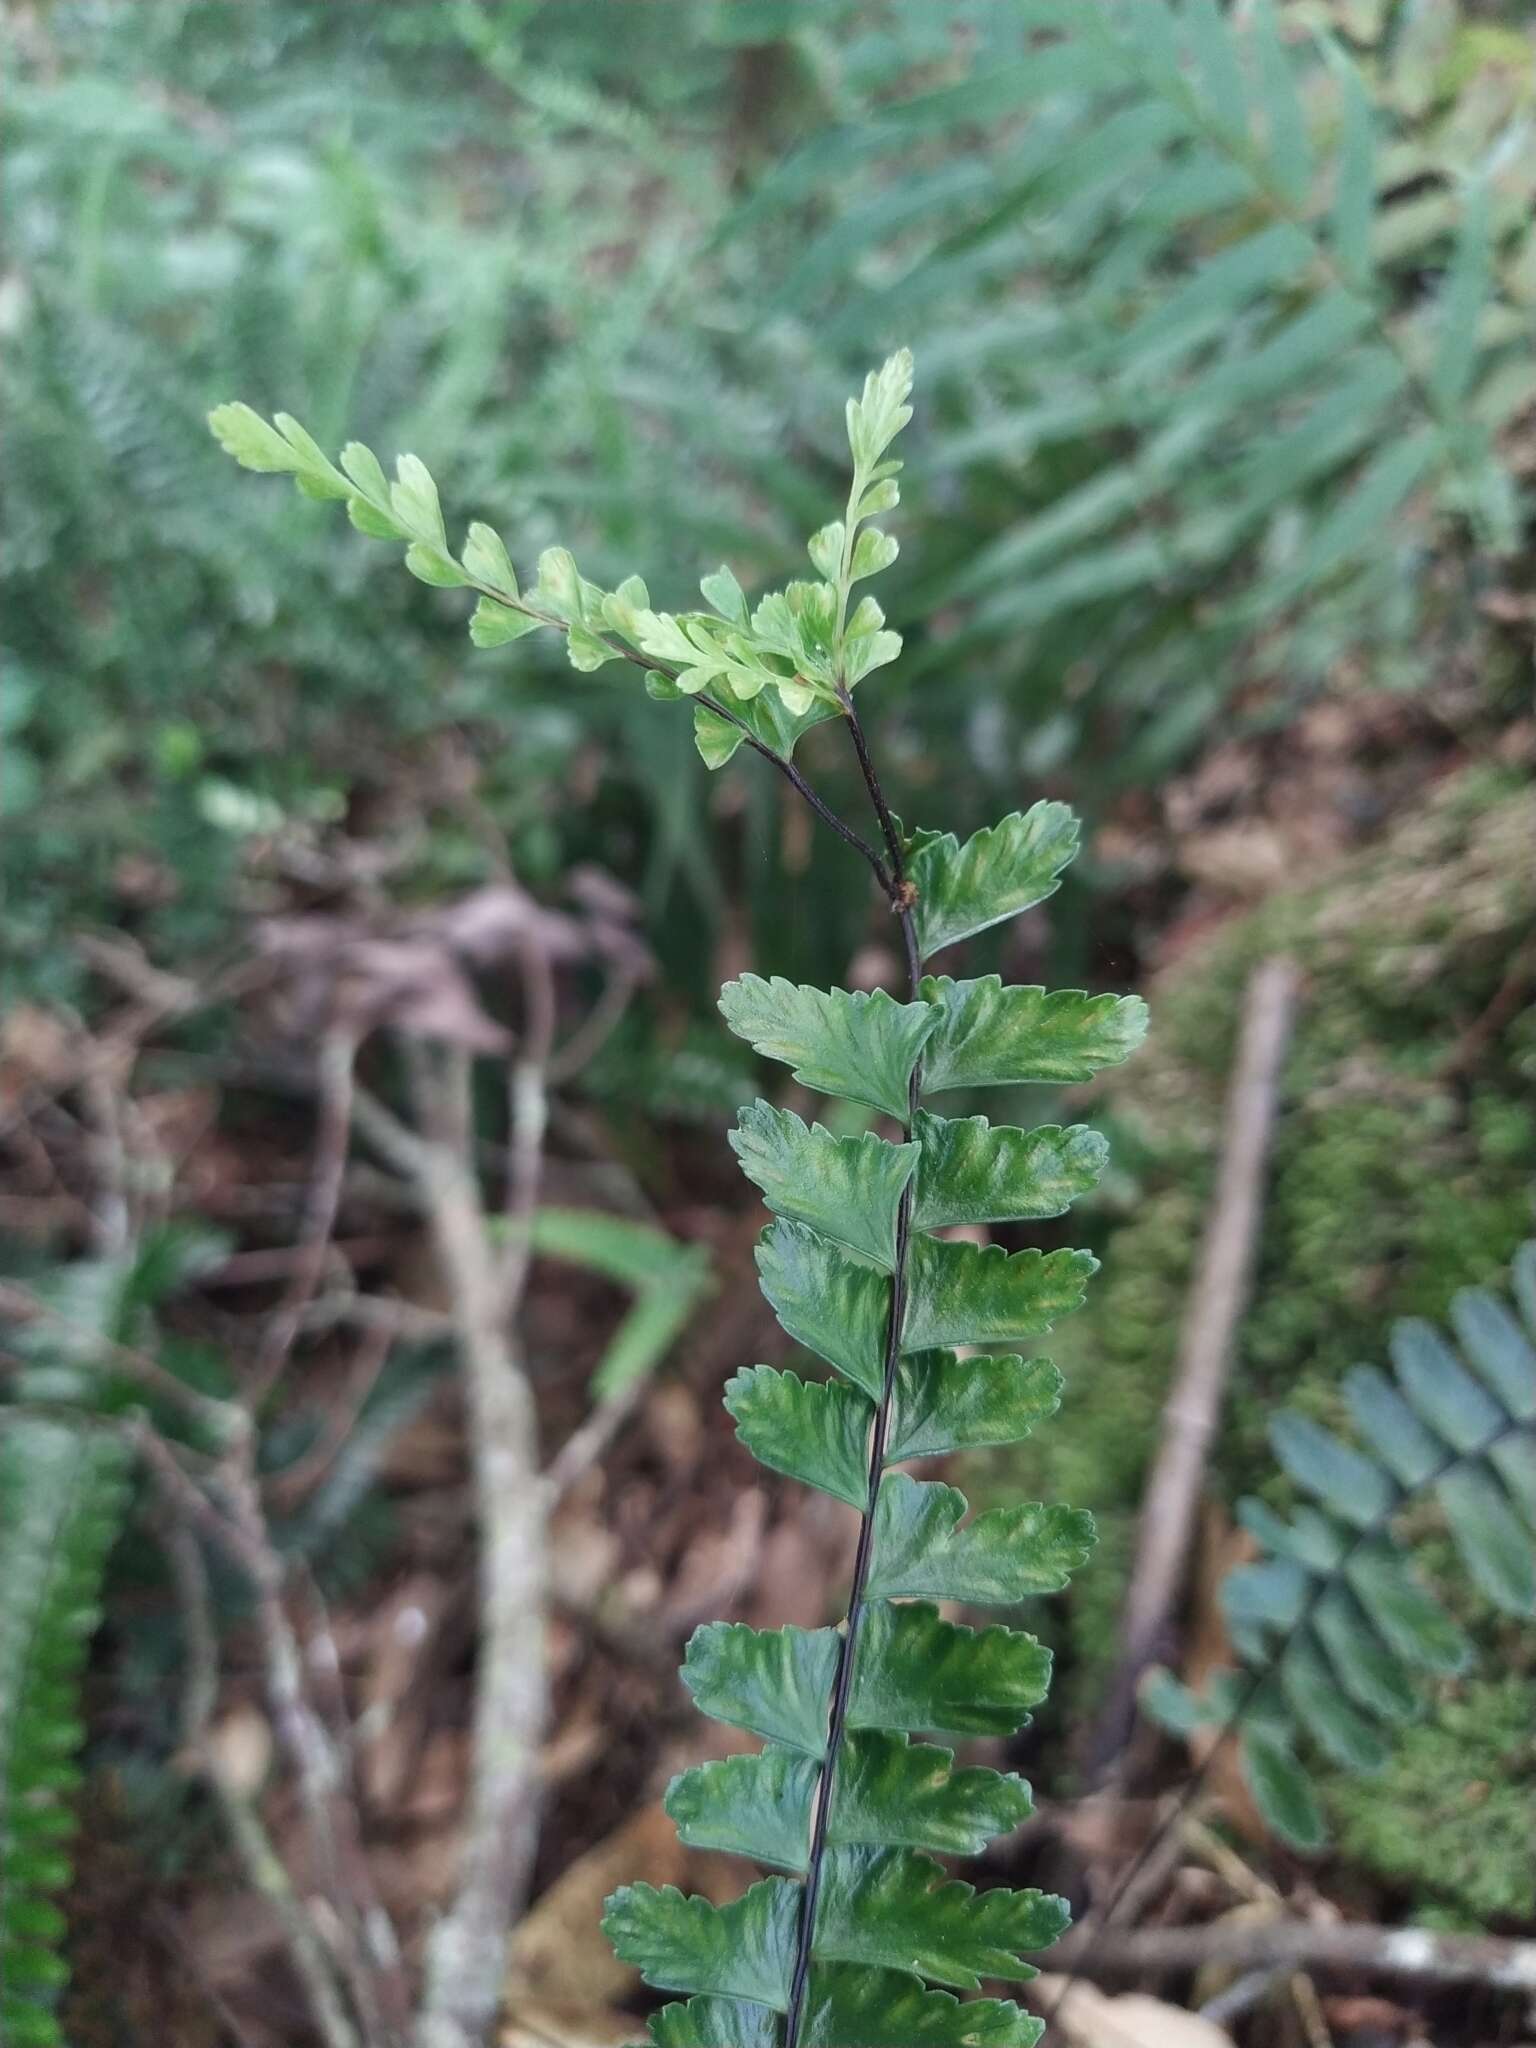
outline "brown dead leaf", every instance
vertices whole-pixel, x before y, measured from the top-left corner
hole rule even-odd
[[[9,1113],[22,1098],[36,1087],[48,1091],[68,1085],[79,1071],[80,1057],[74,1033],[59,1015],[37,1004],[21,1003],[11,1006],[0,1022],[0,1108]]]
[[[704,1619],[734,1605],[755,1579],[767,1519],[768,1501],[765,1489],[749,1485],[737,1494],[730,1511],[730,1521],[724,1529],[716,1527],[701,1535],[690,1547],[662,1605],[662,1625],[681,1634]]]
[[[622,1883],[642,1881],[659,1886],[673,1883],[723,1902],[741,1889],[739,1868],[727,1857],[691,1853],[680,1843],[673,1823],[658,1801],[639,1808],[629,1821],[575,1861],[535,1903],[514,1933],[510,1947],[506,1999],[509,2012],[518,2013],[531,2003],[581,2012],[617,2004],[638,1986],[638,1973],[617,1959],[599,1927],[605,1898]]]
[[[588,878],[581,916],[550,909],[509,880],[488,885],[444,904],[402,917],[390,911],[320,912],[270,917],[257,925],[257,942],[281,980],[280,1022],[289,1033],[307,1037],[337,1025],[360,1038],[380,1026],[490,1054],[506,1050],[510,1034],[483,1006],[474,975],[517,966],[531,948],[556,967],[594,958],[605,963],[611,975],[629,986],[649,976],[652,956],[622,914],[623,892],[605,894]]]
[[[704,1427],[699,1401],[693,1390],[680,1382],[662,1382],[652,1389],[644,1403],[640,1419],[647,1441],[656,1450],[674,1481],[689,1477],[697,1465],[703,1445]]]
[[[630,2048],[644,2039],[633,2016],[605,2008],[570,2008],[528,2005],[508,2017],[499,2036],[500,2048]]]
[[[752,1599],[744,1617],[755,1626],[774,1627],[788,1623],[813,1628],[824,1624],[831,1607],[830,1590],[846,1583],[859,1524],[851,1510],[827,1496],[818,1494],[796,1505],[796,1511],[779,1519],[763,1544]]]
[[[392,1026],[407,1035],[439,1040],[489,1054],[504,1050],[510,1041],[507,1032],[486,1013],[464,967],[446,940],[428,935],[379,936],[351,918],[313,914],[267,919],[258,929],[258,942],[283,975],[282,1026],[295,1037],[310,1038],[340,1026],[359,1039],[380,1026]]]
[[[1389,1999],[1377,1996],[1340,1994],[1321,1998],[1321,2009],[1329,2029],[1336,2034],[1367,2033],[1417,2039],[1424,2024],[1421,2016]]]
[[[1247,1898],[1216,1916],[1210,1924],[1231,1928],[1264,1927],[1286,1916],[1287,1908],[1279,1896],[1266,1888],[1258,1896]],[[1240,1978],[1243,1973],[1241,1966],[1235,1963],[1210,1961],[1202,1965],[1195,1973],[1193,1995],[1201,2005],[1217,1996]]]
[[[1028,1985],[1025,1996],[1036,2011],[1050,2014],[1060,2038],[1071,2048],[1232,2048],[1232,2036],[1214,2022],[1143,1993],[1108,1995],[1086,1982],[1045,1973]]]
[[[550,1529],[549,1564],[552,1594],[558,1603],[581,1612],[591,1609],[614,1583],[620,1563],[618,1540],[613,1530],[580,1509],[580,1503],[567,1502],[555,1518]]]
[[[546,1788],[574,1778],[590,1769],[605,1752],[611,1740],[609,1732],[594,1713],[561,1727],[558,1733],[543,1746],[540,1755],[540,1773]]]
[[[1142,1853],[1164,1817],[1161,1805],[1152,1799],[1130,1799],[1103,1794],[1063,1803],[1052,1815],[1055,1832],[1084,1862],[1107,1872],[1117,1872]]]
[[[1241,823],[1213,828],[1181,839],[1177,846],[1178,868],[1191,880],[1244,897],[1262,897],[1280,885],[1290,871],[1291,849],[1279,831],[1266,822],[1250,818]]]

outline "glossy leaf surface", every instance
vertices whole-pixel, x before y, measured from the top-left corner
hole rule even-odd
[[[830,1964],[813,1969],[805,2038],[806,2048],[1034,2048],[1044,2024],[1010,2001],[983,2000],[958,2001],[949,1993],[921,1989],[911,1978],[869,1968]]]
[[[875,1553],[869,1588],[875,1597],[928,1596],[980,1605],[1012,1604],[1029,1597],[1062,1590],[1072,1572],[1086,1562],[1095,1537],[1091,1515],[1064,1507],[1029,1504],[993,1508],[961,1526],[969,1505],[959,1489],[893,1471],[882,1482],[875,1524]]]
[[[785,2009],[794,1944],[800,1889],[783,1878],[768,1878],[752,1886],[740,1899],[720,1908],[671,1886],[631,1885],[623,1887],[608,1900],[602,1927],[619,1958],[638,1967],[645,1982],[662,1989],[729,1995]]]
[[[1067,1250],[1045,1253],[1029,1250],[1009,1254],[1002,1247],[939,1239],[919,1232],[912,1242],[908,1301],[902,1336],[903,1350],[921,1350],[965,1344],[1004,1345],[1044,1333],[1061,1317],[1081,1306],[1087,1281],[1099,1263],[1090,1253]]]
[[[983,1767],[956,1769],[953,1752],[937,1745],[910,1742],[905,1735],[874,1729],[849,1733],[836,1782],[828,1839],[834,1844],[903,1847],[956,1856],[978,1856],[992,1838],[1018,1826],[1033,1811],[1029,1790],[1022,1778]],[[673,1780],[665,1802],[683,1840],[691,1846],[725,1851],[798,1874],[806,1867],[818,1773],[816,1760],[772,1745],[757,1755],[732,1757],[693,1768]]]
[[[920,956],[925,960],[944,947],[1024,911],[1052,894],[1078,846],[1078,825],[1067,806],[1047,800],[983,830],[961,845],[953,834],[919,833],[907,869],[917,893],[915,918]]]
[[[724,985],[719,1004],[729,1028],[761,1054],[789,1064],[800,1083],[821,1093],[862,1102],[900,1119],[906,1117],[909,1076],[937,1019],[928,1003],[900,1004],[881,990],[871,994],[799,987],[778,976],[768,980],[750,974]]]
[[[807,1225],[890,1269],[894,1263],[897,1204],[919,1158],[918,1144],[891,1144],[873,1134],[838,1138],[818,1124],[808,1126],[792,1112],[758,1101],[743,1107],[729,1140],[747,1177],[758,1186],[769,1209]]]
[[[946,1348],[905,1354],[899,1364],[887,1453],[888,1463],[1020,1441],[1055,1411],[1060,1399],[1061,1375],[1049,1360],[1003,1355],[962,1358]]]
[[[1062,1214],[1076,1198],[1095,1187],[1107,1163],[1108,1147],[1102,1136],[1085,1126],[1044,1126],[1031,1130],[992,1126],[983,1116],[951,1120],[920,1110],[912,1127],[919,1151],[912,1218],[917,1227],[934,1231],[954,1224],[1050,1218]]]
[[[756,1255],[762,1290],[786,1332],[839,1370],[874,1399],[881,1394],[886,1333],[891,1303],[891,1281],[886,1275],[808,1227],[781,1218],[761,1239]]]
[[[982,1893],[960,1880],[945,1880],[942,1867],[927,1855],[900,1849],[842,1848],[831,1853],[823,1882],[813,1949],[816,1959],[858,1962],[915,1975],[963,1990],[978,1990],[981,1977],[1023,1980],[1037,1974],[1023,1954],[1046,1946],[1064,1930],[1068,1918],[1064,1902],[1045,1894],[997,1889]]]
[[[869,1432],[874,1410],[872,1401],[844,1381],[806,1382],[794,1374],[759,1365],[738,1373],[726,1385],[725,1406],[737,1422],[737,1435],[763,1465],[799,1479],[862,1510],[868,1497]]]
[[[816,1758],[772,1745],[755,1755],[735,1756],[695,1767],[672,1779],[664,1803],[685,1845],[733,1853],[782,1870],[803,1872],[809,1851],[811,1810],[820,1774]]]
[[[920,984],[920,994],[941,1012],[924,1051],[923,1088],[925,1096],[960,1087],[974,1088],[1032,1083],[1072,1084],[1086,1081],[1103,1068],[1120,1063],[1141,1044],[1147,1029],[1147,1007],[1140,997],[1090,996],[1078,991],[1050,991],[1037,987],[1009,987],[996,975],[970,980],[926,976]]]
[[[827,1709],[838,1657],[838,1637],[832,1629],[807,1630],[793,1627],[771,1630],[718,1622],[701,1625],[689,1640],[682,1672],[683,1680],[703,1713],[812,1756],[822,1756],[826,1745]]]
[[[924,1601],[898,1605],[875,1600],[865,1615],[854,1673],[850,1719],[851,1726],[954,1735],[1011,1734],[1021,1727],[1049,1689],[1051,1653],[1029,1634],[997,1625],[976,1629],[941,1619],[936,1607]]]

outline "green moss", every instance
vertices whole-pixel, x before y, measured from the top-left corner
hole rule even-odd
[[[1011,1460],[1001,1486],[1093,1509],[1102,1527],[1100,1554],[1072,1608],[1066,1698],[1073,1718],[1091,1711],[1111,1657],[1143,1480],[1167,1389],[1221,1138],[1223,1101],[1245,981],[1258,960],[1284,949],[1300,962],[1305,986],[1282,1092],[1252,1304],[1243,1322],[1211,1484],[1227,1497],[1281,1490],[1265,1435],[1269,1418],[1282,1403],[1338,1420],[1337,1385],[1352,1363],[1383,1358],[1390,1321],[1406,1313],[1441,1318],[1458,1286],[1501,1281],[1511,1252],[1531,1232],[1536,1171],[1536,1006],[1517,1011],[1479,1045],[1471,1081],[1454,1064],[1465,1035],[1499,994],[1516,950],[1536,923],[1536,792],[1480,771],[1445,786],[1379,849],[1340,866],[1315,886],[1278,895],[1229,924],[1152,988],[1153,1039],[1094,1106],[1123,1128],[1116,1164],[1139,1182],[1125,1221],[1108,1230],[1089,1306],[1052,1340],[1069,1388],[1060,1418]],[[1455,1588],[1463,1616],[1480,1624],[1461,1579]]]
[[[1328,1790],[1328,1805],[1342,1853],[1410,1891],[1425,1923],[1475,1928],[1500,1919],[1528,1920],[1536,1910],[1536,1681],[1508,1677],[1460,1685],[1440,1701],[1434,1718],[1405,1730],[1383,1772],[1368,1779],[1338,1779]]]

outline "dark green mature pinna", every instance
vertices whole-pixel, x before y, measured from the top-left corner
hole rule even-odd
[[[961,1359],[953,1347],[1025,1342],[1077,1305],[1095,1261],[1080,1251],[1010,1253],[932,1234],[948,1226],[1054,1217],[1100,1176],[1104,1141],[1083,1127],[1017,1130],[929,1111],[925,1098],[959,1086],[1078,1078],[1127,1051],[1142,1023],[1136,1004],[915,974],[911,1001],[744,979],[726,986],[721,1005],[730,1027],[818,1091],[860,1102],[901,1122],[903,1138],[841,1137],[762,1101],[743,1110],[731,1142],[776,1219],[758,1248],[762,1288],[787,1333],[837,1369],[824,1383],[758,1364],[735,1375],[725,1393],[740,1436],[761,1462],[844,1500],[863,1516],[845,1627],[764,1631],[716,1622],[697,1631],[683,1675],[703,1711],[768,1739],[762,1752],[688,1770],[671,1785],[666,1804],[689,1845],[733,1851],[779,1870],[723,1910],[669,1888],[630,1885],[611,1900],[606,1926],[619,1951],[657,1985],[702,1994],[659,2015],[652,2032],[667,2048],[980,2044],[1003,2048],[1035,2040],[1040,2024],[1009,2002],[961,2003],[928,1983],[976,1991],[982,1978],[1020,1978],[1067,1921],[1062,1901],[1036,1892],[975,1891],[946,1877],[935,1857],[973,1855],[1031,1811],[1027,1785],[990,1769],[955,1767],[953,1752],[915,1736],[1012,1735],[1046,1692],[1048,1656],[1030,1635],[997,1626],[977,1630],[941,1619],[936,1600],[1000,1607],[1061,1588],[1091,1547],[1091,1518],[1068,1508],[1024,1504],[965,1519],[968,1503],[954,1487],[908,1476],[898,1464],[1019,1439],[1055,1408],[1060,1381],[1050,1363],[1010,1353]],[[890,849],[897,887],[910,883],[918,968],[947,945],[1050,894],[1075,842],[1073,821],[1058,805],[1041,805],[961,847],[931,836]]]
[[[899,499],[889,445],[910,416],[911,358],[903,351],[870,376],[847,412],[853,475],[846,511],[808,543],[817,576],[749,604],[728,568],[702,579],[710,612],[656,613],[638,576],[607,592],[581,578],[566,550],[546,550],[535,590],[523,595],[500,537],[478,522],[455,558],[430,475],[414,456],[400,457],[393,485],[369,450],[351,443],[336,468],[296,422],[226,405],[211,417],[220,441],[250,468],[291,472],[308,496],[343,499],[361,531],[407,543],[407,565],[427,583],[476,589],[475,644],[496,647],[542,625],[559,629],[578,670],[629,658],[661,701],[692,697],[699,754],[718,769],[745,743],[771,763],[867,863],[899,926],[909,976],[905,1000],[745,976],[725,987],[720,1006],[731,1029],[810,1090],[857,1104],[900,1126],[900,1136],[841,1136],[762,1100],[743,1110],[731,1143],[774,1218],[757,1251],[763,1291],[788,1335],[835,1370],[825,1381],[755,1364],[732,1377],[724,1398],[742,1439],[762,1463],[838,1498],[861,1516],[852,1587],[841,1627],[766,1629],[710,1623],[690,1641],[682,1676],[703,1712],[764,1739],[764,1749],[683,1772],[666,1801],[686,1843],[736,1853],[774,1871],[724,1908],[669,1887],[625,1886],[609,1901],[605,1925],[617,1951],[657,1988],[689,1994],[650,2023],[659,2048],[1029,2048],[1041,2024],[1010,2001],[956,1999],[988,1979],[1020,1980],[1067,1923],[1063,1902],[1035,1891],[974,1891],[935,1859],[976,1854],[1031,1811],[1020,1777],[966,1766],[928,1737],[1012,1736],[1047,1692],[1050,1656],[1027,1632],[947,1621],[937,1602],[1004,1608],[1063,1587],[1092,1545],[1091,1517],[1066,1507],[1022,1503],[974,1517],[959,1490],[896,1467],[1021,1439],[1056,1407],[1060,1379],[1049,1361],[1017,1353],[1079,1304],[1096,1260],[1081,1250],[1011,1252],[941,1235],[946,1229],[1057,1217],[1101,1175],[1107,1148],[1084,1126],[1017,1129],[934,1110],[933,1098],[1028,1083],[1075,1084],[1130,1053],[1146,1028],[1140,1001],[928,973],[948,948],[1045,900],[1077,848],[1077,824],[1064,805],[1044,801],[960,843],[950,834],[905,831],[888,809],[854,704],[855,685],[901,651],[874,598],[851,589],[895,560],[896,541],[868,522]],[[881,849],[831,812],[792,761],[801,734],[834,716],[844,721],[874,809]]]

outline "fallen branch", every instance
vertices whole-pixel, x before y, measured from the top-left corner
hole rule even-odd
[[[539,1758],[547,1712],[545,1653],[545,1492],[538,1479],[537,1420],[532,1390],[509,1336],[509,1317],[517,1305],[497,1256],[474,1165],[468,1056],[450,1053],[436,1070],[421,1062],[415,1073],[418,1121],[427,1136],[423,1194],[457,1332],[470,1412],[480,1550],[479,1636],[468,1808],[456,1894],[428,1939],[416,2039],[420,2048],[480,2048],[494,2023],[502,1993],[508,1936],[531,1875],[538,1828]],[[513,1107],[528,1121],[513,1137],[522,1159],[521,1200],[534,1201],[543,1127],[542,1048],[524,1045]],[[520,1262],[513,1279],[519,1290],[527,1267]]]
[[[207,1574],[200,1548],[187,1523],[172,1517],[162,1535],[180,1601],[188,1659],[182,1710],[182,1755],[194,1766],[217,1800],[228,1832],[250,1883],[272,1908],[325,2048],[360,2048],[358,2033],[347,2010],[332,1963],[252,1800],[217,1757],[209,1738],[218,1687],[217,1646]]]
[[[1163,1411],[1161,1441],[1144,1492],[1133,1573],[1119,1631],[1123,1648],[1088,1745],[1087,1767],[1091,1776],[1102,1776],[1122,1753],[1134,1719],[1136,1687],[1144,1670],[1156,1657],[1182,1582],[1210,1445],[1217,1428],[1237,1330],[1249,1295],[1281,1071],[1290,1037],[1299,977],[1295,964],[1285,957],[1271,957],[1254,969],[1247,984],[1238,1050],[1226,1104],[1224,1144],[1205,1239],[1182,1326],[1175,1380]]]
[[[1468,1983],[1515,1991],[1536,1992],[1536,1942],[1349,1923],[1324,1924],[1281,1920],[1257,1924],[1233,1919],[1193,1926],[1125,1931],[1088,1929],[1080,1940],[1076,1929],[1052,1953],[1052,1959],[1079,1975],[1135,1975],[1192,1970],[1219,1963],[1245,1970],[1264,1968],[1359,1971],[1445,1984]]]

